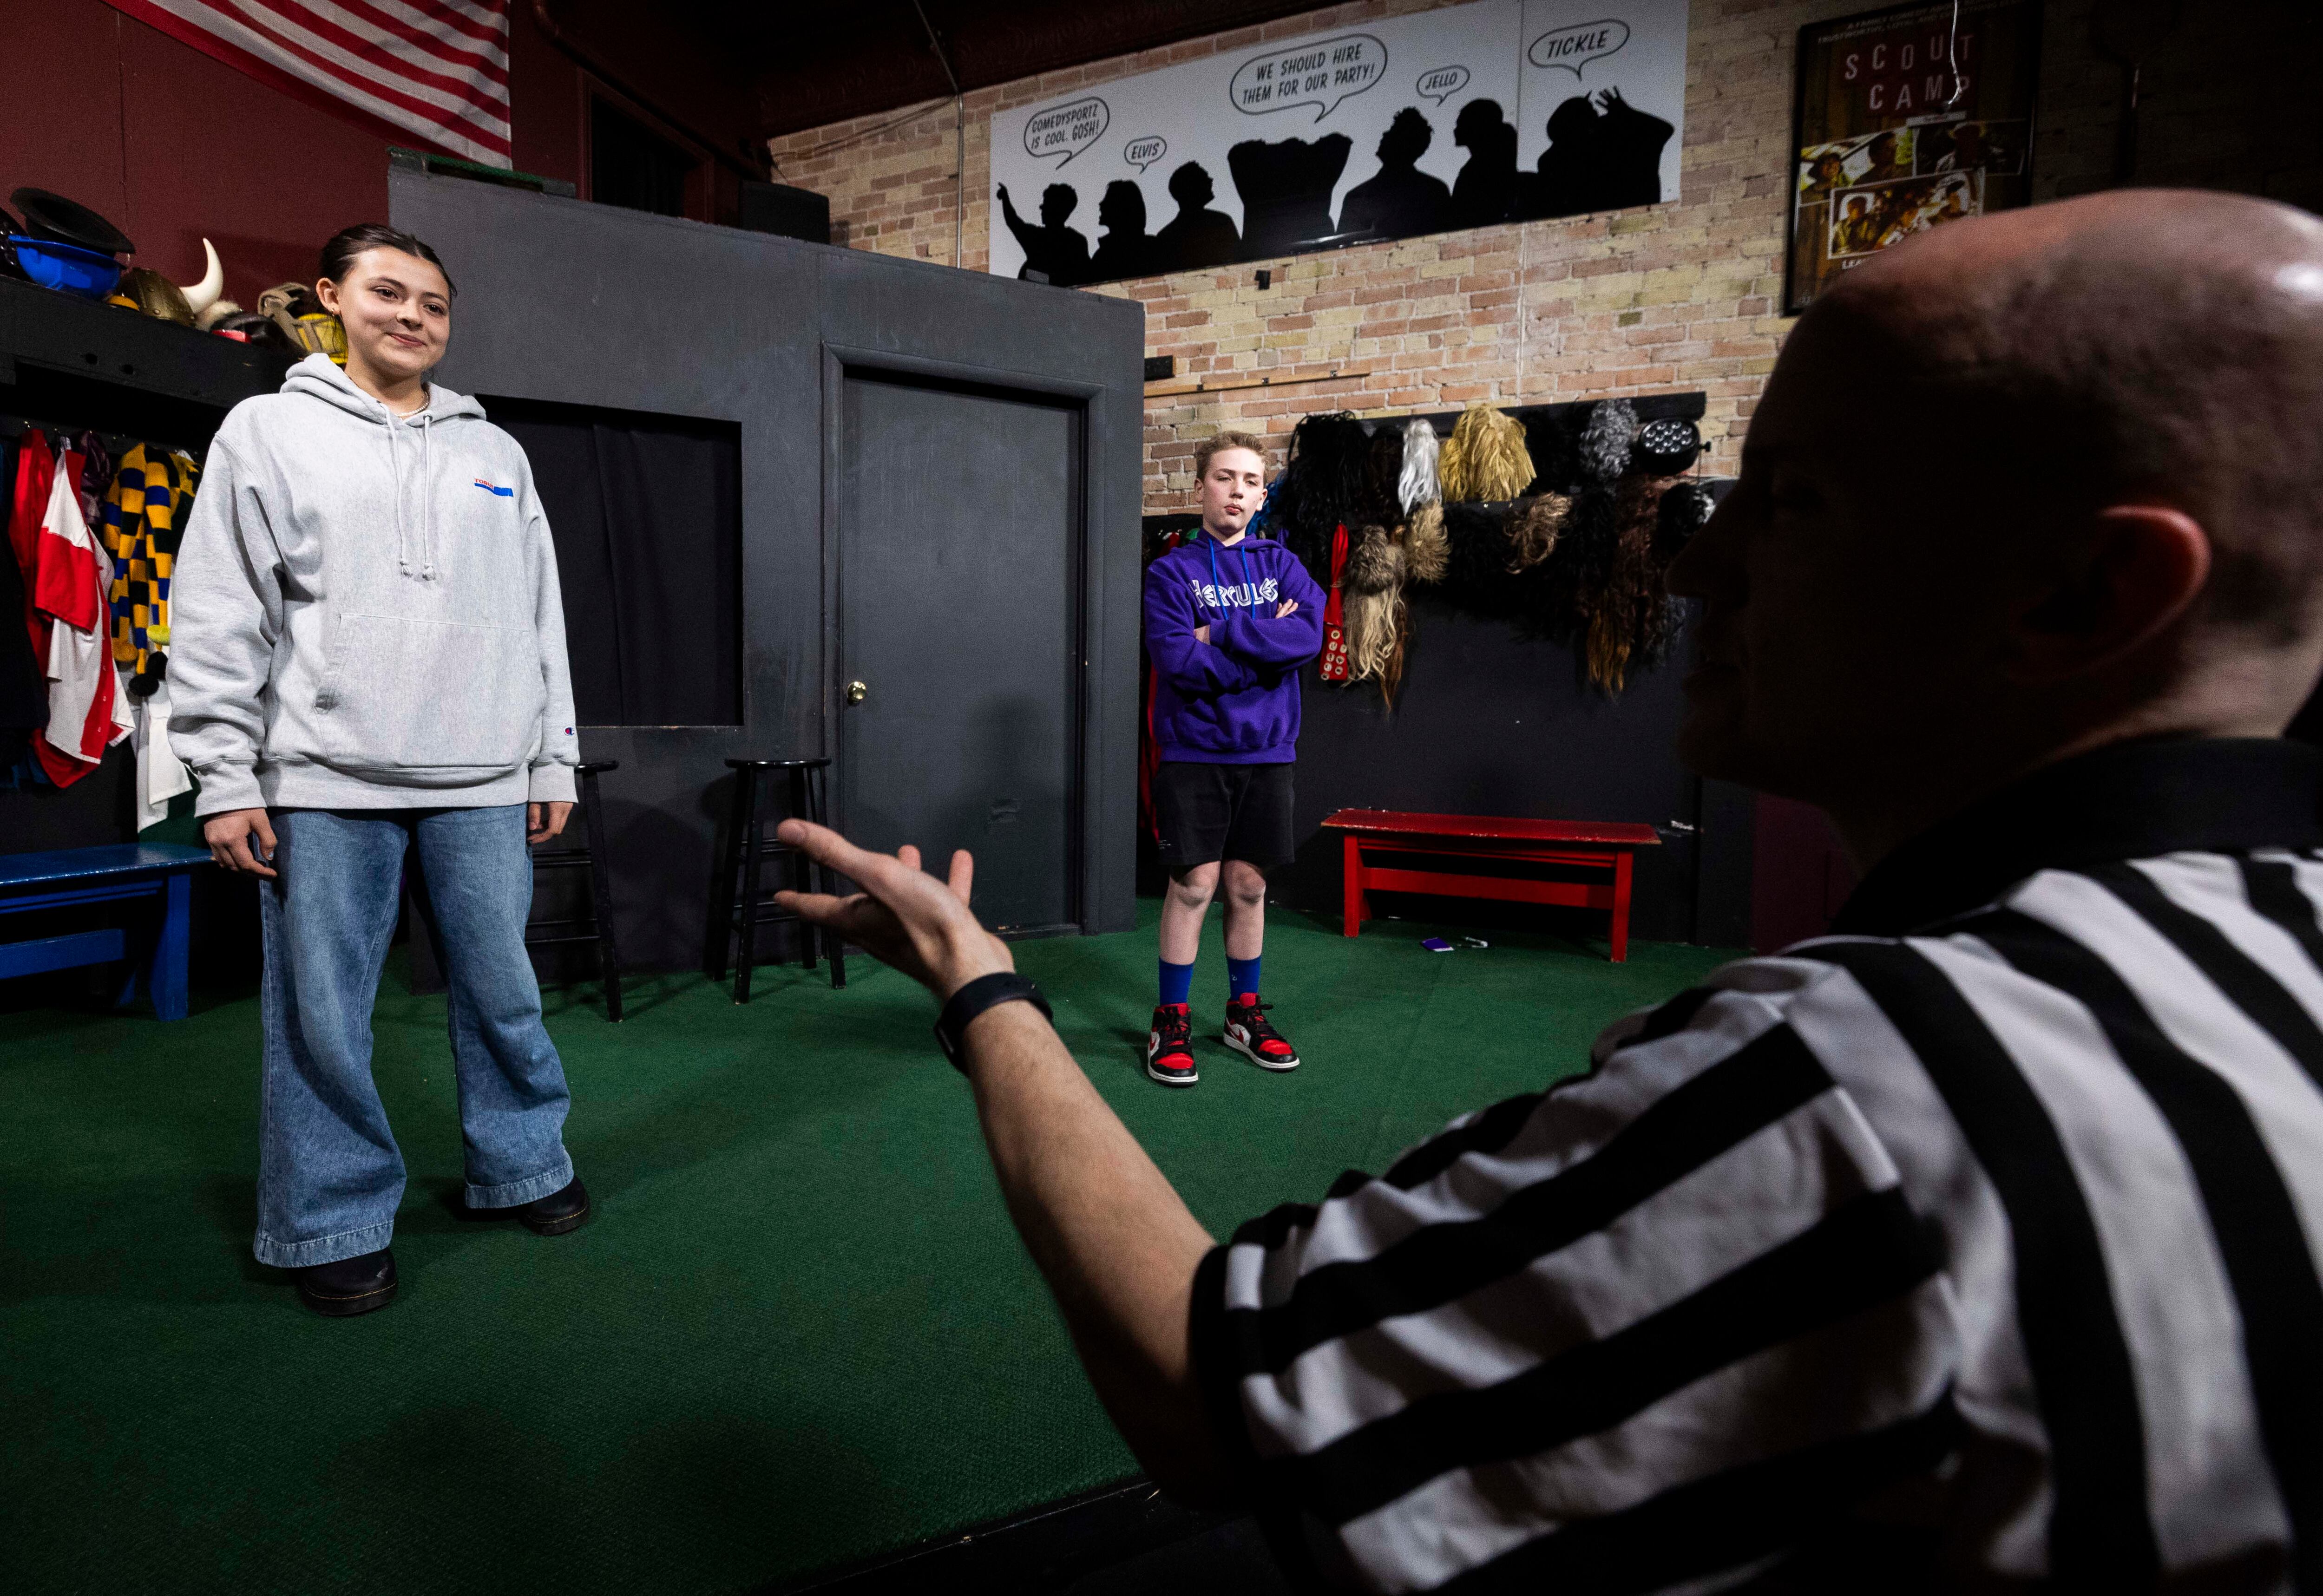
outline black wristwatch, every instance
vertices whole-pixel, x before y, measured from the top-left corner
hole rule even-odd
[[[932,1030],[940,1047],[951,1065],[965,1073],[964,1042],[966,1028],[978,1015],[1000,1004],[1019,1000],[1031,1003],[1046,1018],[1054,1019],[1050,1004],[1029,978],[1010,970],[980,977],[960,986],[948,1001]]]

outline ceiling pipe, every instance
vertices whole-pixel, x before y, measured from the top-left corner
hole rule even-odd
[[[965,188],[964,98],[960,83],[946,51],[920,0],[913,0],[914,8],[927,33],[931,50],[936,56],[951,87],[955,115],[956,152],[955,244],[950,264],[960,267],[964,231]]]
[[[574,41],[553,17],[549,0],[532,0],[531,9],[537,27],[561,52],[643,110],[691,140],[716,161],[750,179],[763,182],[770,178],[767,168],[748,163],[725,151],[721,143],[675,115],[606,67],[594,54]]]

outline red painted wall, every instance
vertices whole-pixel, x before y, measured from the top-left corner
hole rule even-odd
[[[121,226],[140,246],[134,261],[187,283],[201,275],[203,235],[216,246],[225,264],[228,297],[251,306],[261,289],[285,280],[312,280],[321,243],[354,221],[387,220],[387,147],[418,142],[352,108],[326,109],[282,93],[95,0],[1,0],[9,79],[7,112],[0,117],[0,196],[24,185],[49,188],[93,206]],[[655,9],[600,1],[556,8],[565,32],[644,92],[733,150],[752,122],[749,97],[710,43],[656,17]],[[528,0],[511,0],[510,87],[515,166],[528,172],[585,184],[586,99],[583,70],[540,32]],[[716,215],[706,191],[702,215]]]

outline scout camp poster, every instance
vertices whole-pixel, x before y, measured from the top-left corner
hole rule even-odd
[[[1842,272],[1919,232],[1963,217],[2024,206],[2029,202],[2041,7],[2038,0],[1943,0],[1806,25],[1800,30],[1793,146],[1795,154],[1785,309],[1795,315]]]

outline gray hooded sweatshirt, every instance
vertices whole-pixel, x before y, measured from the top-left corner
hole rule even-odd
[[[431,384],[426,410],[399,419],[320,353],[293,367],[279,393],[236,405],[215,437],[173,572],[170,743],[199,780],[197,814],[255,807],[338,808],[473,807],[574,799],[577,752],[556,555],[525,454],[472,399]]]

